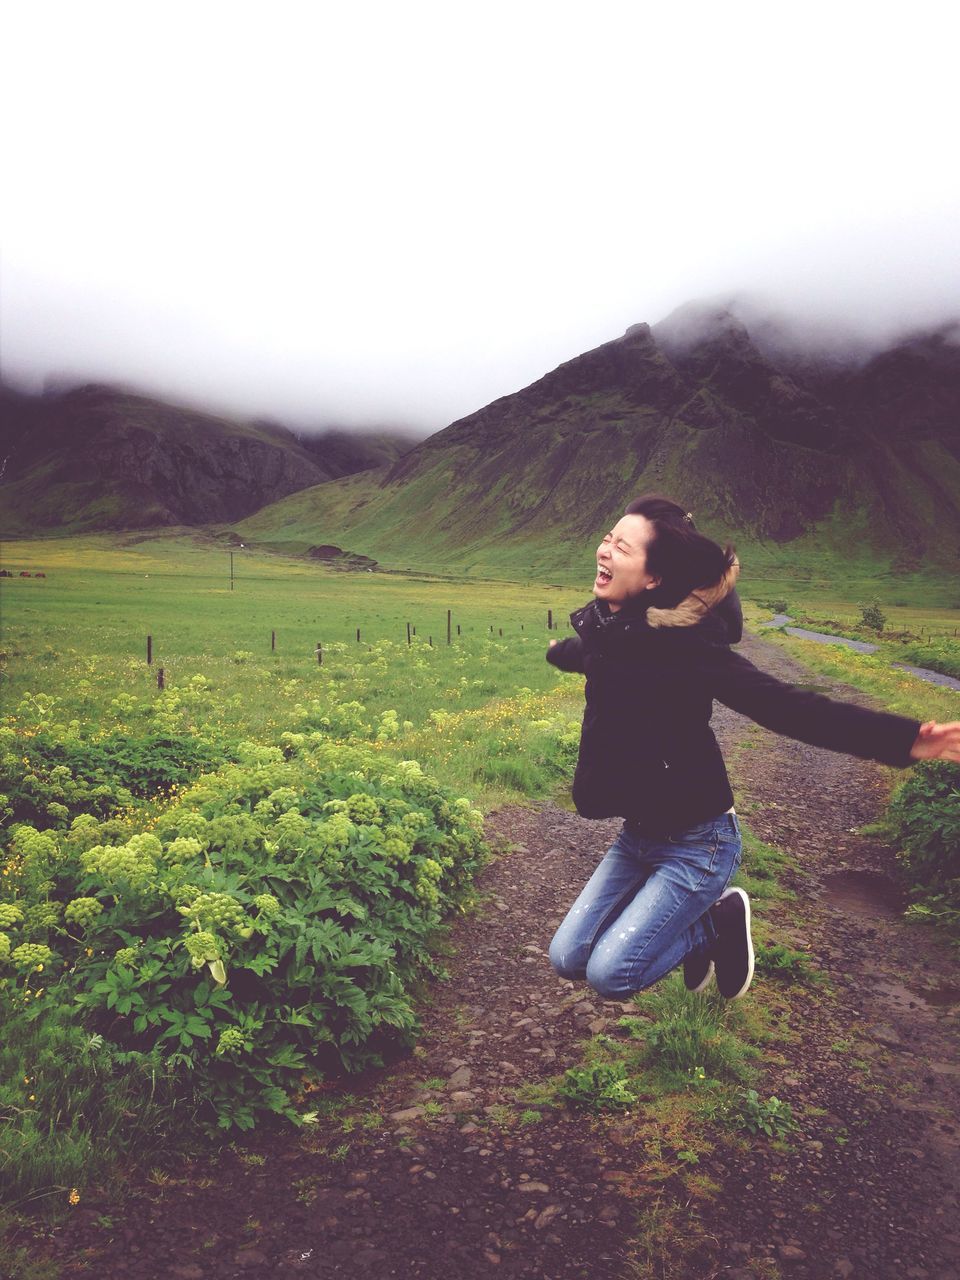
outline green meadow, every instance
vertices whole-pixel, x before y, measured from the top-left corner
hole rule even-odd
[[[269,649],[272,630],[277,633],[278,651],[287,657],[314,651],[317,643],[353,640],[358,626],[363,640],[404,639],[409,621],[422,641],[446,642],[446,610],[453,610],[453,624],[470,634],[545,633],[548,609],[557,621],[589,595],[590,561],[584,563],[584,590],[528,582],[449,579],[429,574],[345,572],[299,558],[229,548],[202,538],[161,536],[121,541],[106,536],[5,544],[2,561],[10,570],[45,571],[46,579],[4,579],[5,634],[33,635],[36,627],[71,632],[92,651],[108,655],[142,652],[144,635],[151,633],[171,662],[202,653],[217,654],[235,648]]]
[[[543,661],[549,639],[567,627],[567,614],[589,596],[548,584],[457,580],[416,574],[347,572],[279,555],[233,550],[233,586],[229,551],[189,536],[148,538],[124,545],[105,537],[8,544],[3,562],[15,571],[44,572],[46,578],[0,578],[3,610],[4,702],[8,717],[29,693],[57,699],[58,721],[79,719],[86,733],[113,727],[162,703],[156,681],[162,668],[167,703],[180,692],[192,700],[194,720],[226,738],[275,742],[278,734],[296,728],[317,698],[352,707],[355,732],[364,726],[374,738],[380,716],[396,712],[407,745],[425,764],[439,758],[451,783],[468,784],[484,799],[543,789],[514,749],[518,744],[486,731],[512,714],[524,723],[561,712],[579,716],[579,689]],[[502,704],[519,696],[523,711]]]

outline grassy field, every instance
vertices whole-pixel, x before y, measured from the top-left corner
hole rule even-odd
[[[317,643],[354,639],[359,626],[364,640],[405,639],[405,623],[411,622],[421,639],[446,640],[446,609],[454,610],[454,622],[472,634],[545,630],[548,608],[558,621],[588,595],[590,576],[586,565],[583,591],[530,582],[451,579],[429,574],[344,573],[304,559],[234,549],[232,589],[230,548],[226,545],[187,534],[118,541],[108,536],[5,544],[1,563],[13,571],[45,571],[46,579],[4,579],[5,632],[20,625],[23,635],[40,626],[97,632],[96,647],[105,653],[140,652],[147,632],[166,645],[171,657],[243,647],[261,651],[275,629],[281,653],[312,652]]]
[[[7,545],[4,564],[46,574],[46,578],[0,579],[3,649],[7,659],[3,698],[9,715],[27,693],[42,692],[59,700],[61,719],[116,721],[116,698],[144,705],[157,697],[156,672],[162,666],[167,690],[182,688],[199,675],[210,684],[207,701],[223,731],[267,739],[296,723],[295,708],[332,691],[340,702],[359,701],[374,720],[389,709],[418,729],[435,728],[430,712],[474,710],[523,690],[543,694],[563,684],[544,660],[549,612],[557,629],[586,594],[539,584],[459,582],[420,575],[348,573],[304,561],[234,550],[232,589],[229,551],[186,536],[149,539],[118,547],[111,539],[71,539]],[[152,637],[152,666],[146,663],[147,637]],[[452,643],[447,645],[447,610]]]
[[[898,714],[945,721],[960,719],[960,692],[937,686],[891,666],[889,653],[861,654],[841,646],[827,645],[775,632],[764,638],[785,648],[809,669],[832,677],[873,695],[884,708]]]

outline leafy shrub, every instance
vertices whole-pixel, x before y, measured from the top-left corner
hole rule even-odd
[[[298,1117],[297,1099],[304,1082],[332,1069],[358,1069],[377,1062],[388,1039],[409,1037],[415,1026],[410,984],[431,968],[429,945],[443,914],[460,898],[483,853],[480,816],[466,800],[452,798],[411,762],[391,761],[367,747],[333,744],[320,735],[285,735],[285,751],[243,744],[239,762],[204,777],[146,829],[81,814],[64,834],[15,827],[0,895],[7,902],[11,944],[2,985],[13,1003],[27,1004],[39,984],[57,978],[56,997],[76,1000],[94,1030],[119,1051],[150,1053],[155,1047],[222,1127],[250,1128],[261,1113]]]
[[[960,770],[954,765],[941,761],[928,761],[916,765],[908,778],[897,790],[889,810],[894,836],[899,846],[898,855],[912,883],[912,889],[919,901],[912,915],[938,920],[948,925],[960,935]]]
[[[762,1134],[771,1138],[783,1139],[798,1128],[790,1104],[772,1096],[767,1101],[761,1101],[756,1089],[741,1090],[738,1096],[737,1105],[733,1118],[736,1125],[758,1135]]]
[[[880,606],[879,600],[875,599],[868,605],[859,605],[861,613],[861,625],[877,632],[882,632],[886,623],[887,619]]]
[[[306,705],[299,705],[294,709],[304,729],[322,732],[334,738],[369,737],[373,730],[368,720],[366,707],[356,699],[342,702],[329,698],[315,700]]]
[[[605,1063],[594,1066],[571,1068],[566,1071],[558,1087],[558,1094],[576,1107],[596,1112],[626,1108],[636,1104],[638,1097],[631,1086],[626,1067],[620,1063]]]
[[[12,820],[64,827],[69,819],[83,812],[103,817],[131,803],[133,797],[149,797],[189,781],[201,771],[230,757],[230,750],[189,732],[155,731],[138,736],[120,732],[92,742],[82,737],[78,731],[59,726],[21,737],[8,728],[0,729],[0,789],[6,796]]]

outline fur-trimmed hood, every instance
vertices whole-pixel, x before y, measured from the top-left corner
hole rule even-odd
[[[646,610],[645,617],[648,626],[655,629],[670,627],[689,627],[700,623],[733,592],[740,572],[740,562],[735,556],[731,566],[720,580],[712,586],[697,589],[676,606],[670,609],[650,608]]]

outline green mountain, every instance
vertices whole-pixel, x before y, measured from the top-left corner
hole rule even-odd
[[[394,462],[410,442],[389,435],[371,436],[334,431],[318,436],[297,435],[279,424],[237,422],[108,387],[88,386],[57,395],[28,396],[0,386],[0,534],[15,536],[54,530],[124,529],[234,521],[293,492],[370,467]]]
[[[529,576],[582,577],[584,555],[631,497],[653,489],[674,496],[690,508],[702,529],[750,548],[754,563],[853,564],[894,573],[924,569],[955,573],[960,562],[960,324],[919,333],[874,356],[796,350],[772,324],[745,325],[728,311],[691,306],[654,327],[635,325],[624,336],[563,364],[520,392],[497,400],[424,441],[390,467],[317,486],[272,505],[236,526],[244,538],[296,552],[323,541],[372,557],[386,567]]]

